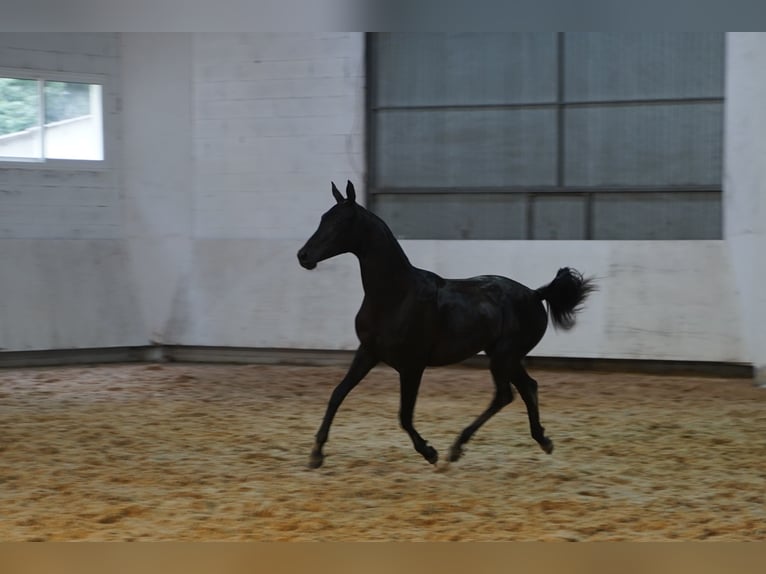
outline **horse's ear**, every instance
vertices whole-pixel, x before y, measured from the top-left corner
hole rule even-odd
[[[353,185],[351,181],[349,179],[347,182],[346,193],[348,200],[352,202],[355,202],[356,196],[355,190]]]
[[[333,181],[332,183],[332,193],[337,203],[341,203],[344,199],[342,195],[334,183]]]

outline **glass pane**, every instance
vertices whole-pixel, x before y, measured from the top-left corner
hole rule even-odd
[[[552,102],[556,100],[556,33],[511,33],[499,34],[475,33],[443,34],[383,33],[375,35],[377,78],[377,106],[462,105]]]
[[[45,82],[45,89],[45,156],[49,158],[84,160],[103,160],[101,86],[92,84],[67,82]]]
[[[39,118],[40,102],[38,84],[37,80],[2,77],[0,81],[0,157],[13,158],[41,158],[41,142],[39,126]]]
[[[532,239],[545,240],[579,240],[586,239],[586,222],[587,200],[585,196],[574,194],[563,196],[543,194],[534,197],[532,201],[533,225]]]
[[[593,239],[668,240],[699,239],[720,239],[722,235],[721,192],[694,192],[692,193],[626,193],[596,194],[593,199]]]
[[[402,239],[522,239],[526,237],[526,197],[521,195],[471,194],[413,194],[398,193],[376,195],[374,205],[376,213],[387,222],[396,236]]]
[[[724,33],[682,33],[678,32],[622,33],[565,33],[565,100],[578,101],[677,98],[723,98],[724,82]]]
[[[377,186],[382,187],[464,187],[554,184],[556,163],[556,112],[552,109],[520,110],[485,110],[382,111],[377,113],[376,166]]]
[[[706,104],[652,105],[593,107],[566,109],[565,114],[565,184],[571,186],[623,186],[722,185],[722,150],[723,108],[721,103]]]

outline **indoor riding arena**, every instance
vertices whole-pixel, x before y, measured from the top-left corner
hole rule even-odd
[[[392,369],[376,369],[344,403],[327,446],[325,465],[316,471],[306,468],[312,439],[334,381],[343,377],[342,367],[162,364],[8,370],[0,375],[3,507],[2,540],[45,540],[418,541],[576,541],[763,540],[766,535],[764,409],[763,392],[746,380],[590,372],[539,371],[542,418],[556,449],[548,456],[529,437],[524,409],[515,401],[470,441],[460,462],[430,465],[417,454],[397,424],[398,380]],[[484,408],[492,389],[486,370],[458,367],[432,369],[424,379],[417,417],[420,431],[443,455],[459,430]]]
[[[766,328],[766,163],[766,33],[1,33],[0,38],[0,484],[0,541],[766,541]]]

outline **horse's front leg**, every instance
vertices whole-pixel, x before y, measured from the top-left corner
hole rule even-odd
[[[413,418],[414,409],[423,373],[423,369],[411,371],[400,371],[400,410],[399,415],[401,427],[407,432],[411,439],[415,450],[419,453],[431,464],[435,464],[438,459],[438,452],[425,441],[419,434],[414,427]]]
[[[374,354],[364,347],[360,346],[345,377],[335,388],[328,403],[323,420],[315,438],[315,442],[311,454],[309,464],[310,468],[317,468],[321,466],[324,460],[323,447],[328,438],[329,430],[335,415],[340,405],[348,394],[368,373],[378,362]]]

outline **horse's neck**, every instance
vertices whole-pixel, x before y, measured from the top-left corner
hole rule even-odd
[[[363,249],[356,254],[360,262],[362,281],[366,296],[378,299],[392,300],[404,295],[412,283],[413,268],[400,245],[383,221],[376,218],[370,217]]]

